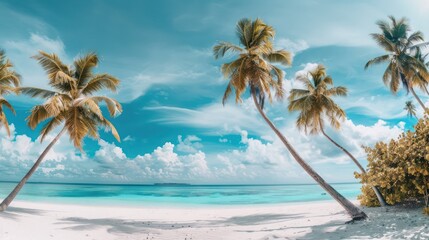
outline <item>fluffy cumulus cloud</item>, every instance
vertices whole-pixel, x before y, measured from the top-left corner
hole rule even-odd
[[[74,149],[71,143],[64,136],[48,154],[32,180],[65,181],[113,182],[134,183],[173,182],[206,183],[278,183],[311,181],[297,164],[279,140],[272,133],[266,133],[266,138],[249,137],[249,133],[245,130],[236,131],[241,137],[239,145],[236,149],[207,154],[203,150],[202,139],[194,135],[178,136],[177,145],[168,141],[151,152],[133,157],[128,156],[121,147],[103,140],[98,140],[98,147],[93,156],[89,156]],[[12,124],[12,135],[8,138],[3,129],[1,133],[0,150],[0,169],[3,173],[0,180],[15,180],[29,169],[48,143],[55,136],[49,136],[43,144],[25,135],[17,135]],[[404,129],[404,122],[392,127],[382,120],[371,126],[357,125],[350,120],[346,120],[343,124],[341,131],[337,132],[327,129],[328,133],[356,156],[359,160],[364,161],[364,154],[361,145],[371,146],[378,141],[397,137]],[[316,136],[306,136],[289,125],[280,127],[281,131],[285,134],[302,157],[317,168],[326,164],[341,165],[351,165],[351,161],[340,151],[326,139]],[[352,180],[353,166],[347,173],[326,176],[330,181]]]
[[[182,135],[179,135],[178,138],[179,144],[177,145],[177,149],[182,152],[194,153],[198,151],[199,148],[200,150],[203,146],[201,143],[201,139],[198,137],[194,135],[189,135],[184,139],[182,139]]]

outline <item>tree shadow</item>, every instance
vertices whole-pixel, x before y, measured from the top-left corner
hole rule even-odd
[[[328,222],[328,223],[311,227],[311,232],[308,233],[301,237],[295,239],[316,240],[357,239],[429,239],[429,224],[428,217],[422,214],[421,209],[399,206],[394,207],[382,208],[370,208],[365,210],[369,216],[368,220],[356,222],[352,224],[346,224],[342,221],[337,220]]]
[[[297,214],[255,214],[251,215],[241,216],[236,216],[224,219],[225,220],[214,220],[209,222],[209,224],[214,225],[228,226],[229,225],[239,225],[243,226],[247,225],[258,225],[279,222],[283,222],[283,221],[295,219],[300,217],[303,215]]]
[[[260,225],[271,223],[280,222],[301,217],[301,215],[295,214],[253,214],[255,215],[237,216],[219,220],[198,220],[190,222],[184,221],[176,221],[172,222],[147,220],[148,221],[136,220],[128,220],[117,218],[87,218],[73,217],[60,219],[60,222],[56,223],[62,225],[70,225],[63,228],[66,229],[81,231],[90,230],[98,228],[106,228],[109,233],[122,233],[126,234],[141,233],[153,233],[153,230],[174,230],[182,228],[203,228],[207,227],[214,228],[220,228],[235,225],[241,226]]]
[[[43,215],[45,211],[37,209],[28,208],[12,207],[8,207],[6,211],[0,212],[0,218],[5,218],[15,220],[19,220],[20,217],[23,217],[24,214],[35,215]]]

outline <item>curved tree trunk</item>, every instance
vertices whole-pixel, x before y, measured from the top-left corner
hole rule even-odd
[[[322,134],[336,146],[342,150],[343,152],[347,154],[358,167],[361,170],[362,174],[366,174],[366,171],[353,155],[340,145],[336,142],[328,135],[325,132],[323,128],[322,124],[320,124],[320,127]],[[384,198],[379,190],[376,186],[372,186],[372,188],[377,197],[378,200],[381,206],[387,206],[387,203],[386,203]]]
[[[423,85],[424,89],[426,94],[429,95],[429,92],[426,86],[427,85]]]
[[[53,146],[58,140],[61,136],[66,130],[65,126],[60,132],[51,142],[42,153],[32,167],[13,190],[3,201],[0,205],[0,212],[5,211],[6,209],[9,205],[14,199],[25,184],[32,175],[36,170],[44,158]]]
[[[258,111],[270,127],[280,139],[289,151],[294,158],[298,163],[311,177],[343,207],[352,218],[352,220],[362,220],[367,218],[367,215],[343,196],[339,193],[333,188],[303,160],[292,146],[268,118],[257,101],[256,90],[252,85],[251,88],[251,93],[255,104]]]
[[[427,111],[427,109],[422,101],[415,92],[413,87],[411,85],[410,90],[415,98],[416,98],[419,103],[422,107],[425,112]]]

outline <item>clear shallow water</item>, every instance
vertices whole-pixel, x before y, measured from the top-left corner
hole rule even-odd
[[[140,205],[239,205],[262,204],[272,204],[329,200],[333,199],[317,185],[224,185],[115,185],[83,184],[66,184],[28,183],[23,188],[17,198],[17,200],[26,200],[42,202],[68,203],[79,204],[97,204]],[[354,200],[360,192],[361,184],[351,183],[345,184],[331,184],[335,189],[349,199]],[[0,199],[6,197],[9,192],[15,187],[16,183],[0,182]]]

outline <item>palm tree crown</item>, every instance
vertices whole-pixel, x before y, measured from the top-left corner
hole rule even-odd
[[[98,127],[104,127],[110,129],[115,138],[119,141],[119,136],[113,124],[104,117],[100,108],[99,103],[104,101],[111,116],[115,116],[122,111],[121,105],[115,99],[104,96],[93,96],[94,93],[103,89],[108,89],[115,92],[120,81],[116,78],[107,74],[95,74],[91,71],[98,65],[98,58],[96,54],[92,53],[86,55],[75,60],[72,66],[67,66],[54,54],[49,54],[41,51],[34,58],[40,63],[47,73],[52,90],[43,89],[31,87],[24,87],[20,88],[20,92],[35,97],[40,97],[47,100],[43,104],[37,105],[33,108],[27,119],[28,125],[33,129],[42,122],[48,120],[41,130],[41,140],[58,125],[65,123],[65,127],[71,139],[76,147],[81,148],[82,144],[83,138],[88,135],[94,138],[98,138]]]
[[[387,52],[387,54],[377,57],[367,62],[365,66],[365,69],[372,65],[387,62],[388,65],[383,75],[383,80],[385,84],[389,86],[390,90],[395,94],[399,89],[401,81],[407,92],[414,86],[410,82],[413,75],[417,72],[426,78],[429,76],[427,71],[425,65],[415,59],[411,54],[422,46],[427,44],[423,42],[423,34],[419,31],[408,34],[411,30],[409,25],[407,19],[403,18],[396,20],[393,16],[389,16],[390,22],[382,21],[378,21],[377,24],[382,32],[370,34],[376,43]]]
[[[413,105],[412,101],[406,101],[405,104],[404,110],[407,111],[407,116],[411,118],[414,117],[416,117],[416,108],[414,104]]]
[[[333,101],[331,97],[336,96],[346,96],[347,92],[346,88],[341,86],[337,87],[329,87],[333,85],[333,79],[326,74],[326,68],[322,65],[318,65],[315,70],[308,72],[308,74],[298,76],[297,80],[303,83],[306,89],[292,89],[290,93],[289,100],[290,102],[288,107],[289,111],[300,111],[296,124],[299,129],[304,129],[306,133],[309,127],[310,134],[317,134],[323,130],[324,122],[324,116],[326,116],[329,121],[330,125],[336,128],[340,127],[339,119],[345,119],[345,112]]]
[[[282,83],[284,74],[282,70],[272,63],[279,63],[283,65],[290,65],[292,61],[290,53],[284,50],[273,50],[272,41],[275,35],[275,31],[271,26],[267,25],[260,19],[253,21],[246,18],[241,20],[237,23],[236,32],[242,46],[238,46],[227,42],[221,42],[212,48],[216,59],[224,56],[228,53],[234,53],[239,55],[238,58],[231,62],[222,65],[221,70],[225,77],[230,80],[223,97],[224,104],[234,89],[236,97],[236,102],[241,102],[241,96],[248,86],[258,93],[262,108],[266,95],[271,102],[272,100],[272,89],[277,97],[282,98],[284,94]]]
[[[416,86],[417,87],[427,94],[429,94],[429,92],[427,88],[427,86],[429,83],[429,75],[424,73],[422,74],[418,71],[417,71],[411,76],[410,81],[412,86]],[[427,70],[428,65],[429,67],[429,62],[426,62],[426,59],[429,54],[423,54],[420,48],[417,48],[415,52],[413,57],[421,64],[425,66]]]
[[[11,112],[15,114],[15,111],[11,104],[3,96],[10,93],[16,92],[16,87],[19,87],[20,83],[20,75],[15,72],[12,68],[13,68],[13,64],[7,59],[3,50],[0,50],[0,127],[4,126],[8,135],[10,136],[10,132],[9,125],[7,118],[3,110],[4,106],[8,108]]]

